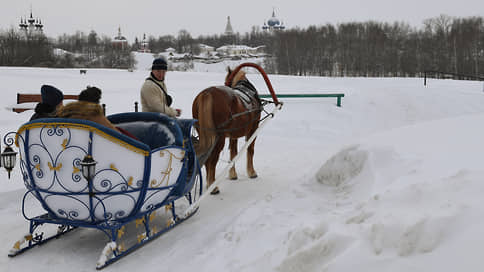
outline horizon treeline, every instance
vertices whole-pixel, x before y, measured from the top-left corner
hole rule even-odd
[[[134,59],[130,52],[131,47],[121,48],[113,46],[111,38],[104,36],[99,38],[94,30],[87,35],[79,31],[72,35],[64,34],[55,39],[49,38],[44,35],[35,34],[29,35],[13,29],[4,32],[0,32],[0,66],[32,66],[58,68],[119,68],[124,69],[131,68],[134,63]]]
[[[482,17],[455,18],[445,15],[425,20],[423,29],[412,28],[407,24],[398,22],[391,24],[371,21],[359,23],[343,23],[336,26],[330,24],[304,29],[293,29],[277,33],[276,38],[270,47],[274,58],[268,66],[278,73],[296,75],[339,76],[376,76],[381,77],[388,76],[409,77],[422,76],[425,71],[435,71],[476,76],[484,73],[484,21]]]
[[[190,53],[196,56],[200,51],[198,44],[203,43],[216,48],[228,44],[243,44],[254,47],[264,45],[269,56],[265,59],[264,68],[270,73],[307,76],[360,76],[383,77],[391,76],[406,77],[422,76],[424,71],[428,70],[478,76],[484,73],[484,19],[480,17],[469,17],[461,18],[442,15],[424,20],[422,28],[416,28],[402,22],[389,23],[372,21],[343,23],[335,25],[329,24],[304,28],[294,28],[271,33],[262,31],[255,25],[251,31],[241,35],[237,32],[234,36],[210,35],[193,38],[187,30],[180,30],[177,36],[167,35],[157,37],[147,36],[150,51],[156,53],[162,52],[170,47],[174,48],[180,53]],[[71,35],[65,34],[54,39],[43,36],[22,37],[19,31],[12,29],[0,33],[0,65],[5,66],[81,67],[130,68],[135,64],[130,52],[140,49],[140,42],[137,37],[133,43],[123,50],[112,46],[112,39],[106,36],[99,37],[94,30],[87,34],[78,31]],[[54,48],[65,50],[74,54],[54,54]]]

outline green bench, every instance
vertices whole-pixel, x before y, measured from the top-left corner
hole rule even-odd
[[[344,93],[328,93],[326,94],[277,94],[278,99],[279,98],[311,98],[330,97],[336,97],[337,99],[337,106],[341,108],[341,100],[343,96],[344,98]],[[259,95],[260,98],[271,98],[271,95],[267,95],[263,94],[264,95]]]

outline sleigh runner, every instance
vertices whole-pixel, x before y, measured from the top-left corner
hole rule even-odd
[[[190,138],[190,132],[194,120],[175,120],[160,114],[148,113],[125,113],[109,117],[113,123],[135,134],[140,141],[134,140],[122,134],[89,121],[73,119],[41,119],[27,123],[20,128],[17,133],[8,135],[4,141],[8,144],[13,144],[14,138],[20,152],[20,166],[27,191],[24,197],[22,211],[25,217],[30,223],[29,233],[16,242],[8,256],[15,256],[35,246],[60,236],[78,227],[92,228],[101,230],[108,236],[109,240],[102,253],[97,264],[97,269],[102,268],[182,222],[197,210],[185,216],[184,210],[196,200],[202,191],[202,182],[200,170]],[[40,204],[46,213],[31,218],[26,215],[25,202],[32,195]],[[136,240],[127,245],[123,242],[118,243],[129,228],[136,231]],[[48,235],[38,230],[45,225],[58,225],[57,230]],[[157,216],[156,211],[163,213],[168,210],[169,216]]]

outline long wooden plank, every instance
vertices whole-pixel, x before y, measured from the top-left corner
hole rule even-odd
[[[12,108],[12,111],[18,113],[20,113],[28,110],[32,110],[32,108]]]
[[[39,94],[25,94],[17,93],[17,104],[27,103],[34,102],[41,102],[41,95]],[[78,99],[78,95],[73,95],[65,94],[64,96],[64,100],[67,99],[79,100]]]
[[[27,94],[17,93],[17,104],[30,103],[37,102],[41,102],[42,98],[41,99],[41,94]],[[23,107],[19,105],[20,106],[12,108],[12,111],[19,113],[29,110],[30,110],[34,109],[32,107],[24,106]],[[73,95],[65,94],[64,96],[64,100],[68,99],[73,100],[78,100],[79,95]]]

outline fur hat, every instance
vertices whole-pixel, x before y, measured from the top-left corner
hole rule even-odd
[[[167,66],[167,62],[163,57],[159,57],[159,58],[154,59],[152,66],[152,70],[167,70],[168,64]]]
[[[101,91],[99,88],[95,87],[88,87],[80,93],[79,96],[78,100],[81,101],[91,102],[94,103],[99,103],[101,98]]]
[[[58,89],[52,86],[48,85],[42,85],[41,88],[41,95],[42,103],[55,107],[62,102],[63,98],[63,93]]]

